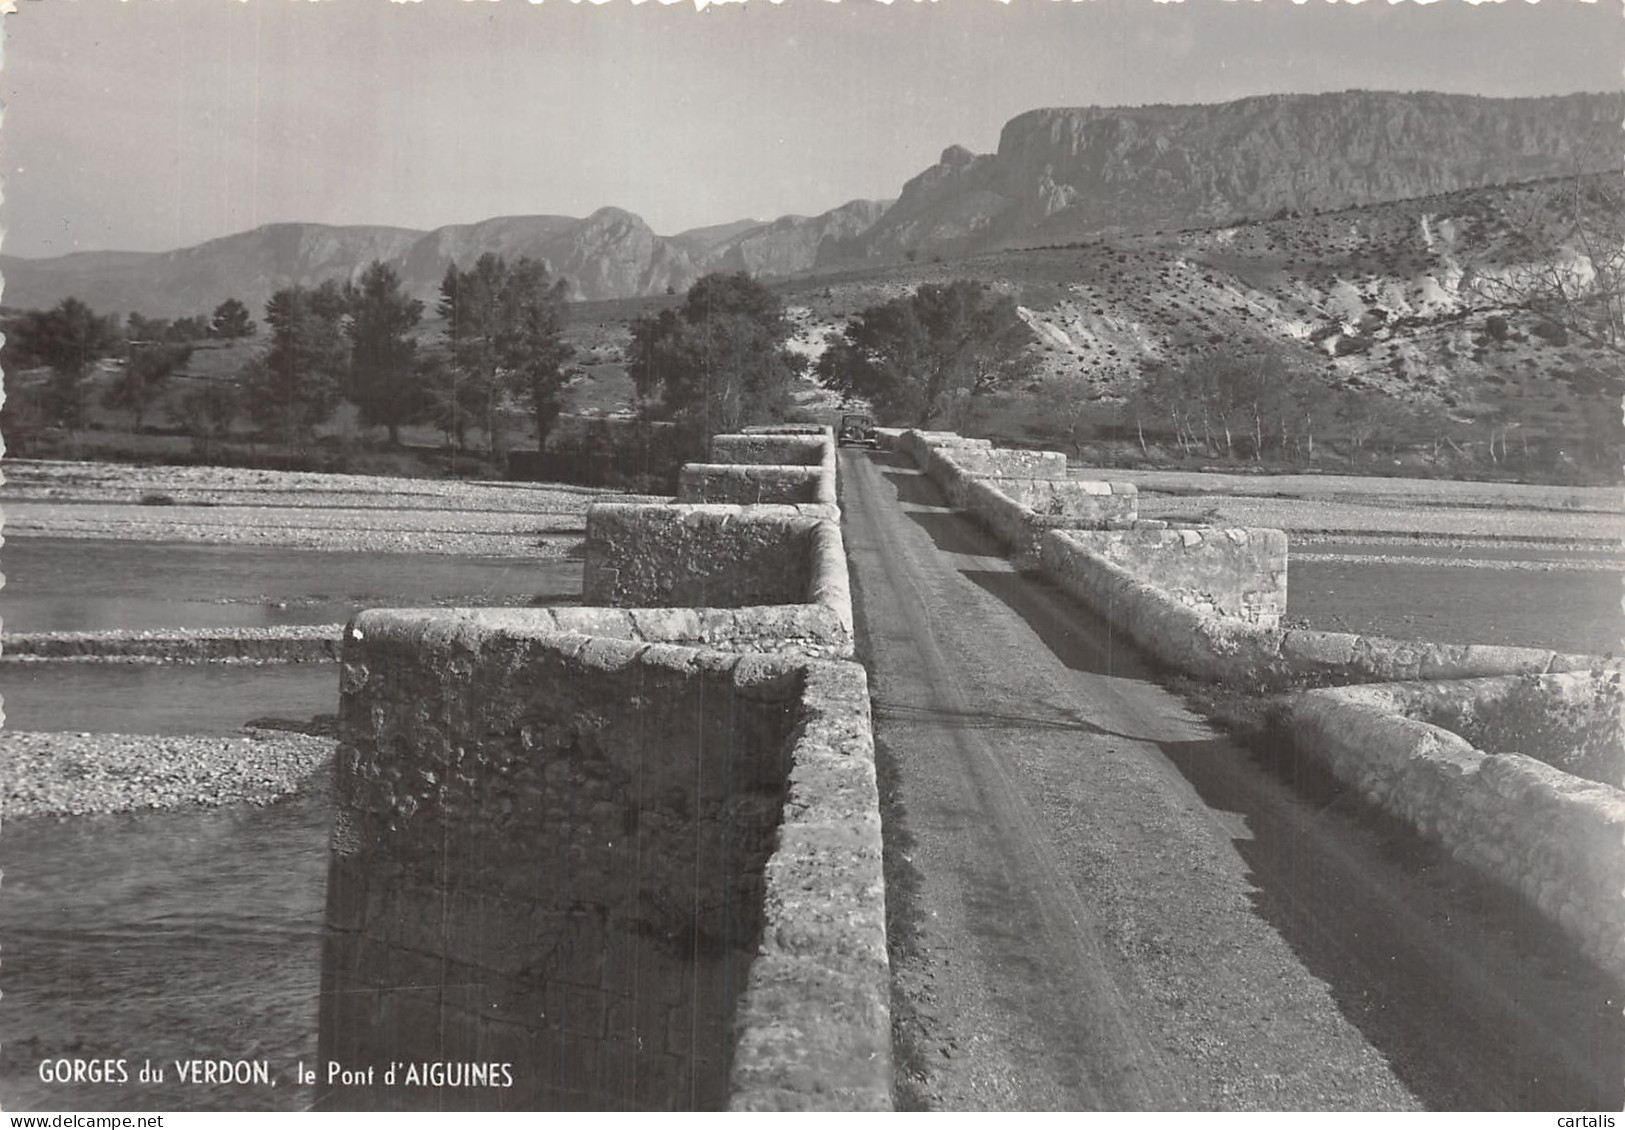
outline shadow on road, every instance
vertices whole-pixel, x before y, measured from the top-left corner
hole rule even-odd
[[[871,697],[873,716],[877,719],[886,719],[935,722],[946,728],[964,730],[986,730],[1083,732],[1138,741],[1136,735],[1122,733],[1100,726],[1073,713],[1062,711],[1048,717],[1025,714],[1007,714],[984,711],[961,711],[942,708],[922,708]]]
[[[906,516],[924,529],[931,538],[937,549],[945,553],[997,557],[1003,552],[995,541],[969,521],[954,512],[935,512],[905,511]]]
[[[1245,758],[1230,739],[1158,744],[1210,809],[1242,815],[1248,834],[1231,842],[1251,871],[1253,906],[1327,987],[1341,1011],[1385,1057],[1409,1089],[1431,1109],[1616,1110],[1625,1096],[1619,1068],[1625,1061],[1625,1029],[1608,983],[1566,936],[1507,891],[1482,879],[1402,822],[1367,805],[1282,740]]]
[[[1403,823],[1369,806],[1286,740],[1241,741],[1217,736],[1199,741],[1155,743],[1210,810],[1239,816],[1246,832],[1231,841],[1250,873],[1252,906],[1326,986],[1339,1009],[1388,1060],[1408,1088],[1431,1109],[1616,1109],[1624,1098],[1625,1026],[1611,986],[1566,937],[1510,893],[1481,878]],[[1155,681],[1159,668],[1125,640],[1114,640],[1110,626],[1036,575],[994,570],[962,570],[963,575],[1011,609],[1068,668],[1082,673]],[[1107,733],[1097,726],[1056,720],[1035,724]],[[1014,720],[987,719],[986,726],[1014,725]]]
[[[900,503],[945,508],[949,505],[947,500],[935,483],[927,476],[922,473],[896,472],[883,472],[883,477],[889,481],[895,489]]]
[[[1152,681],[1157,669],[1104,621],[1071,601],[1036,574],[994,570],[961,570],[963,575],[1014,611],[1066,667],[1091,674]],[[1066,601],[1065,616],[1057,616],[1057,601]]]

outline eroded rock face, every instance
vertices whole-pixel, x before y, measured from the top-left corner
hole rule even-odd
[[[957,145],[906,185],[897,202],[861,240],[842,249],[851,260],[897,259],[908,252],[949,254],[1022,242],[1050,242],[1105,230],[1179,228],[1270,216],[1279,211],[1325,210],[1548,176],[1555,167],[1578,167],[1581,151],[1612,119],[1604,95],[1535,99],[1495,99],[1452,95],[1353,91],[1335,94],[1267,96],[1218,105],[1123,108],[1045,108],[1020,115],[1006,123],[995,155],[973,155]],[[1617,153],[1597,154],[1598,168],[1617,165]]]
[[[855,200],[815,217],[786,216],[741,235],[716,248],[706,262],[710,270],[748,271],[755,275],[788,275],[810,269],[825,259],[838,260],[843,246],[858,238],[886,211],[889,201]]]
[[[1216,105],[1038,109],[1009,120],[995,154],[975,154],[956,144],[904,185],[896,201],[854,200],[814,217],[791,216],[660,236],[635,214],[607,206],[584,218],[549,215],[502,217],[425,232],[390,227],[276,224],[166,253],[91,253],[41,261],[0,257],[12,306],[44,308],[71,294],[102,310],[141,309],[154,316],[185,316],[234,296],[258,310],[275,289],[355,276],[376,258],[398,268],[409,293],[432,304],[448,262],[466,268],[483,253],[540,259],[581,298],[629,297],[679,291],[710,270],[783,277],[804,271],[1064,242],[1097,232],[1199,227],[1290,212],[1332,209],[1551,176],[1557,170],[1618,168],[1617,115],[1603,94],[1515,100],[1420,93],[1356,92],[1262,97]]]

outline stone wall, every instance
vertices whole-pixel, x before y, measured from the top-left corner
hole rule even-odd
[[[766,864],[762,938],[737,1015],[730,1106],[734,1110],[886,1110],[891,1108],[890,973],[886,939],[881,826],[866,673],[860,664],[841,662],[808,663],[794,726],[783,818],[774,852]]]
[[[1047,578],[1124,634],[1145,653],[1175,670],[1205,678],[1267,683],[1297,676],[1349,682],[1466,678],[1510,674],[1588,670],[1597,660],[1543,649],[1401,641],[1343,633],[1263,627],[1235,617],[1203,614],[1095,552],[1076,531],[1049,531],[1042,540],[1041,568]]]
[[[833,441],[834,430],[832,426],[813,423],[779,423],[777,424],[748,426],[741,429],[741,434],[750,435],[803,435],[824,436]]]
[[[1137,511],[1137,492],[1133,484],[1070,480],[1039,480],[966,476],[959,494],[963,500],[963,508],[990,530],[1018,563],[1025,567],[1038,564],[1043,534],[1049,529],[1111,526],[1134,523]]]
[[[345,633],[338,820],[334,833],[324,956],[320,1059],[349,1069],[319,1099],[325,1109],[889,1109],[892,1066],[881,837],[866,676],[859,664],[810,657],[852,654],[851,595],[833,488],[834,441],[824,428],[810,435],[754,434],[713,448],[718,459],[762,457],[740,476],[766,482],[785,469],[815,473],[831,486],[829,501],[767,506],[599,506],[589,512],[583,608],[370,611]],[[382,1077],[390,1064],[442,1064],[462,1074],[458,1087],[425,1088]],[[817,456],[805,464],[786,457],[786,440]]]
[[[621,637],[761,650],[785,648],[827,657],[848,657],[852,654],[853,607],[839,522],[823,517],[823,507],[601,504],[589,509],[584,590],[588,608],[551,610],[565,629]]]
[[[680,470],[677,497],[679,503],[714,503],[747,505],[793,503],[814,503],[832,505],[836,503],[834,476],[821,468],[805,466],[688,463]]]
[[[810,532],[818,523],[787,508],[714,505],[658,505],[602,503],[588,507],[583,588],[585,603],[624,607],[738,607],[748,605],[794,603],[804,600],[811,576]]]
[[[786,465],[795,466],[824,466],[827,454],[832,454],[832,441],[825,435],[767,433],[716,435],[711,440],[711,462],[722,464]]]
[[[345,638],[338,792],[324,956],[320,1059],[357,1072],[321,1095],[325,1108],[454,1109],[884,1107],[889,1103],[890,1043],[879,827],[865,681],[857,665],[741,655],[541,633],[527,610],[363,612]],[[484,1064],[480,1085],[432,1089],[383,1080],[388,1064]]]
[[[966,492],[970,483],[983,478],[1021,478],[1065,480],[1066,476],[1065,456],[1058,452],[1005,452],[989,448],[963,447],[930,443],[925,446],[925,458],[919,465],[943,491],[951,506],[961,510],[967,507]],[[1055,457],[1041,460],[1040,455]],[[1006,460],[1004,456],[1021,457]]]
[[[1029,560],[1038,537],[1038,563],[1046,576],[1144,652],[1171,668],[1203,678],[1268,686],[1303,679],[1366,684],[1298,693],[1291,701],[1286,722],[1298,747],[1366,796],[1487,875],[1523,894],[1538,910],[1570,933],[1593,959],[1625,985],[1625,792],[1571,775],[1517,752],[1485,753],[1459,736],[1416,717],[1453,698],[1482,713],[1507,693],[1507,686],[1535,674],[1558,703],[1587,698],[1599,659],[1535,649],[1404,641],[1279,627],[1287,596],[1287,538],[1279,529],[1170,528],[1164,523],[1121,523],[1127,528],[1042,530],[1036,519],[1041,487],[977,475],[969,468],[993,465],[984,453],[967,454],[917,433],[903,433],[895,440],[943,489],[952,504],[979,517],[1020,560]]]
[[[1035,561],[1049,579],[1130,638],[1142,651],[1174,669],[1203,678],[1272,681],[1306,677],[1347,682],[1457,678],[1585,670],[1596,660],[1539,649],[1401,641],[1331,632],[1280,629],[1286,596],[1286,538],[1281,531],[1171,528],[1164,522],[1088,521],[1088,525],[1126,528],[1095,532],[1043,521],[1031,507],[1021,506],[1002,488],[1012,480],[969,473],[962,462],[965,457],[988,458],[986,453],[940,433],[899,432],[895,444],[938,482],[953,504],[978,516],[1024,565]],[[1058,480],[1052,489],[1031,481],[1010,488],[1037,500],[1065,497],[1074,486],[1129,497],[1128,484],[1083,484]]]
[[[911,429],[895,432],[889,429],[876,429],[883,442],[895,434],[895,439],[891,441],[896,449],[907,455],[920,469],[925,469],[930,450],[934,447],[950,446],[956,448],[991,448],[991,441],[986,439],[974,439],[949,432],[926,431]]]
[[[1268,528],[1218,529],[1214,527],[1142,530],[1074,531],[1070,539],[1199,613],[1235,617],[1261,628],[1277,628],[1287,609],[1288,547],[1285,531]]]
[[[1065,453],[1057,451],[1011,450],[983,447],[952,446],[943,450],[943,457],[951,460],[959,472],[964,474],[1000,477],[1041,479],[1064,479],[1069,476]]]
[[[1517,753],[1485,754],[1452,732],[1406,715],[1442,693],[1493,694],[1493,687],[1381,685],[1314,690],[1297,695],[1288,708],[1287,723],[1294,743],[1373,803],[1403,819],[1471,866],[1522,894],[1536,909],[1566,930],[1599,965],[1625,986],[1625,901],[1620,892],[1625,872],[1625,792],[1570,775]],[[1591,679],[1588,675],[1554,676],[1554,680]]]

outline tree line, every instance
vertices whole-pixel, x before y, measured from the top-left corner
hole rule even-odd
[[[562,412],[574,351],[563,335],[568,285],[536,260],[486,254],[465,270],[448,264],[435,309],[444,324],[433,340],[420,334],[425,304],[407,294],[394,268],[376,260],[351,281],[283,288],[267,301],[260,331],[241,302],[229,298],[207,319],[105,318],[71,297],[49,311],[26,311],[7,329],[6,364],[49,368],[44,385],[8,389],[12,435],[20,405],[70,430],[85,423],[87,376],[103,357],[121,360],[102,402],[133,414],[138,431],[170,378],[186,368],[199,341],[262,338],[263,345],[230,380],[204,380],[178,402],[179,417],[206,448],[227,436],[245,412],[265,435],[298,450],[348,401],[364,426],[386,428],[394,445],[405,425],[432,423],[458,448],[477,427],[495,455],[514,408],[527,410],[543,447]],[[816,363],[791,345],[795,330],[780,295],[747,274],[716,274],[697,279],[678,304],[632,321],[625,361],[646,419],[676,422],[696,449],[708,435],[797,416],[796,396],[808,376],[849,403],[863,402],[883,423],[965,429],[990,399],[1036,397],[1047,429],[1084,439],[1084,420],[1102,421],[1081,380],[1036,382],[1038,337],[1011,296],[973,279],[926,285],[860,310],[826,340]],[[1604,414],[1586,413],[1564,451],[1532,443],[1509,408],[1464,418],[1440,405],[1408,405],[1370,389],[1340,390],[1269,342],[1227,344],[1178,364],[1150,363],[1116,410],[1115,433],[1151,458],[1154,448],[1188,457],[1309,464],[1335,439],[1353,461],[1418,448],[1471,463],[1527,467],[1566,461],[1601,467],[1618,458],[1618,426]]]
[[[809,376],[847,401],[865,400],[883,420],[922,426],[962,427],[977,399],[1028,379],[1037,363],[1028,348],[1036,340],[1011,298],[971,279],[919,286],[913,293],[864,308],[829,338],[815,365],[789,345],[794,332],[779,295],[743,273],[706,275],[689,289],[681,306],[638,318],[632,325],[627,368],[650,414],[708,434],[784,419],[794,414],[797,381]]]
[[[424,349],[417,336],[425,305],[407,294],[394,267],[375,260],[354,279],[278,289],[265,304],[263,336],[240,300],[228,298],[209,319],[158,320],[133,313],[124,321],[98,314],[78,298],[67,298],[49,311],[26,311],[9,327],[4,358],[7,369],[48,368],[44,384],[27,390],[13,385],[8,405],[11,424],[79,429],[86,425],[91,374],[103,359],[119,360],[116,376],[103,392],[103,406],[132,412],[138,432],[170,379],[187,367],[198,340],[262,337],[265,345],[230,378],[205,381],[179,400],[178,415],[206,449],[224,438],[244,412],[263,433],[292,451],[306,447],[343,401],[355,406],[362,425],[385,428],[395,445],[405,424],[433,423],[460,445],[470,427],[482,427],[493,452],[499,448],[506,412],[515,401],[530,409],[542,440],[560,413],[573,350],[563,339],[567,284],[536,260],[486,254],[465,271],[450,263],[441,283],[437,311],[446,322],[441,338]]]
[[[237,382],[253,420],[288,446],[301,446],[344,400],[356,406],[362,426],[386,428],[391,445],[399,445],[402,426],[431,423],[461,448],[471,427],[482,427],[490,452],[501,451],[507,408],[517,401],[530,408],[542,442],[560,412],[573,349],[563,339],[567,282],[552,278],[544,263],[524,257],[512,262],[489,252],[465,270],[450,263],[440,285],[437,312],[445,321],[440,339],[424,347],[415,333],[423,318],[424,304],[407,294],[394,268],[375,260],[352,282],[327,281],[314,288],[292,287],[275,292],[266,305],[269,347],[245,366]]]
[[[1531,443],[1528,430],[1510,405],[1462,413],[1438,403],[1410,403],[1372,389],[1337,389],[1316,373],[1296,368],[1280,350],[1261,343],[1217,349],[1180,365],[1150,364],[1117,411],[1117,433],[1137,444],[1143,457],[1151,457],[1153,444],[1183,457],[1310,465],[1337,442],[1340,456],[1354,462],[1419,450],[1438,460],[1501,468],[1554,468],[1564,462],[1606,470],[1618,461],[1618,414],[1585,412],[1559,445],[1551,436]]]
[[[85,426],[89,404],[88,377],[104,358],[118,358],[122,363],[118,376],[102,395],[106,407],[131,411],[139,429],[166,380],[188,364],[198,341],[249,338],[257,331],[243,303],[231,298],[217,306],[212,317],[196,316],[169,321],[131,313],[122,322],[115,316],[99,315],[80,299],[68,297],[49,310],[27,310],[7,326],[5,346],[0,356],[8,372],[41,367],[51,370],[42,388],[23,389],[14,381],[8,391],[9,422],[24,428],[42,422],[72,430]]]

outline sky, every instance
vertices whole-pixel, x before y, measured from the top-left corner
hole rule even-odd
[[[1328,0],[893,0],[755,0],[726,4],[479,0],[21,0],[3,20],[0,222],[4,252],[37,258],[82,250],[168,250],[278,221],[434,227],[520,213],[583,216],[610,204],[639,214],[660,234],[742,219],[818,213],[854,198],[891,198],[951,144],[992,153],[1005,121],[1033,107],[1226,101],[1247,95],[1370,88],[1518,96],[1621,89],[1625,28],[1619,0],[1332,2]]]

